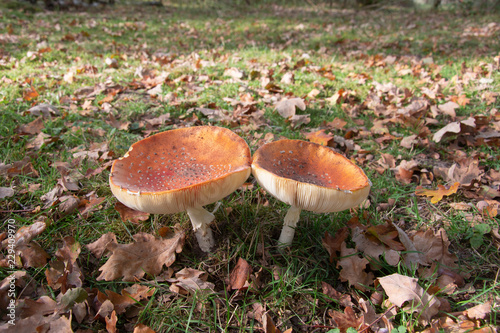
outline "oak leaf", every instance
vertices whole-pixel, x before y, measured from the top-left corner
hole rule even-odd
[[[431,203],[436,203],[440,201],[444,196],[448,196],[456,193],[460,184],[459,182],[455,182],[453,185],[448,188],[442,185],[438,185],[438,189],[436,190],[425,189],[421,186],[417,186],[415,191],[415,195],[432,197],[431,199]]]
[[[43,119],[42,117],[38,117],[38,118],[29,123],[19,126],[16,130],[17,133],[21,135],[35,135],[41,132],[41,131],[44,127]]]
[[[26,113],[28,113],[32,115],[37,116],[43,115],[43,117],[48,118],[52,116],[60,116],[60,111],[56,108],[58,107],[48,104],[44,103],[40,103],[40,104],[34,106],[27,110]]]
[[[149,327],[141,323],[138,323],[134,328],[134,329],[133,333],[155,333],[155,331]]]
[[[335,137],[331,134],[327,134],[325,133],[325,129],[324,129],[313,132],[312,132],[305,134],[307,140],[311,142],[319,144],[325,146],[329,145],[327,144]]]
[[[228,289],[231,290],[239,290],[246,289],[250,286],[248,280],[252,272],[252,268],[245,259],[240,257],[236,265],[230,273]]]
[[[411,238],[416,249],[425,256],[426,264],[430,264],[433,262],[437,262],[449,268],[455,268],[457,265],[457,259],[456,255],[450,253],[448,247],[449,249],[450,242],[444,229],[440,229],[436,232],[430,229],[423,231],[417,231]]]
[[[175,278],[166,279],[172,284],[169,289],[174,292],[185,295],[189,294],[193,294],[200,291],[205,293],[209,293],[213,292],[215,286],[213,283],[207,282],[207,274],[202,271],[190,268],[185,268],[175,274]]]
[[[343,312],[331,310],[328,313],[332,319],[335,326],[340,329],[341,332],[346,332],[347,329],[352,327],[359,331],[363,330],[364,326],[368,326],[364,322],[364,316],[357,317],[354,311],[351,307],[346,307]]]
[[[123,222],[129,221],[136,224],[142,221],[144,221],[148,219],[150,215],[149,213],[138,211],[130,208],[126,206],[120,202],[115,203],[115,209],[118,211]]]
[[[111,281],[123,277],[123,281],[131,281],[141,278],[146,274],[156,275],[160,273],[164,265],[168,267],[173,264],[176,258],[176,253],[180,253],[184,244],[185,234],[182,230],[177,229],[172,237],[165,239],[146,234],[137,234],[133,236],[136,242],[128,244],[123,244],[109,243],[106,249],[112,253],[107,262],[98,270],[102,271],[97,280]]]
[[[119,294],[110,290],[107,290],[103,292],[97,291],[97,300],[102,304],[107,301],[111,302],[113,304],[113,308],[116,312],[118,314],[124,313],[127,308],[139,302],[152,296],[155,292],[155,288],[151,288],[147,286],[138,284],[135,284],[131,286],[121,290],[121,293]]]
[[[390,302],[401,308],[406,304],[406,306],[402,309],[409,311],[419,313],[419,320],[424,324],[428,324],[433,316],[437,314],[439,310],[440,302],[438,299],[428,294],[422,287],[418,285],[418,279],[402,275],[397,273],[379,278],[378,280],[388,296]]]
[[[300,125],[305,125],[309,123],[311,120],[309,115],[307,114],[303,114],[305,115],[293,115],[293,116],[289,118],[292,128],[296,128],[302,126]]]
[[[356,250],[347,247],[344,241],[341,246],[341,253],[342,259],[338,260],[337,267],[342,267],[340,273],[340,277],[341,281],[347,281],[349,285],[354,287],[362,291],[366,290],[366,286],[373,284],[374,280],[373,272],[366,273],[365,269],[369,262],[366,258],[359,257]]]
[[[467,119],[459,122],[459,121],[454,122],[450,123],[439,130],[435,133],[433,137],[433,141],[438,142],[440,142],[444,136],[450,133],[455,134],[459,134],[467,131],[471,129],[476,127],[475,120],[475,118],[471,117]]]
[[[277,103],[276,102],[275,107],[278,112],[282,117],[287,118],[294,116],[296,111],[296,108],[298,108],[302,111],[306,109],[306,106],[303,99],[301,98],[292,98],[290,99],[283,99]]]
[[[99,258],[103,255],[106,250],[107,246],[111,243],[117,244],[116,234],[109,232],[100,237],[98,240],[92,243],[86,245],[87,249],[96,257]]]
[[[330,256],[330,263],[332,263],[334,258],[338,256],[341,251],[341,246],[349,234],[349,230],[347,227],[343,227],[337,231],[333,236],[326,231],[322,240],[322,244],[328,252]]]

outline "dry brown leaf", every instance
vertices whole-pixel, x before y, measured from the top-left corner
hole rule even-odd
[[[328,146],[328,143],[335,137],[331,134],[326,134],[324,129],[313,132],[307,133],[305,135],[306,139],[310,141],[311,142],[326,146]]]
[[[395,266],[399,263],[400,257],[398,252],[385,246],[384,243],[377,239],[378,238],[370,237],[369,231],[363,231],[355,227],[352,238],[356,245],[356,249],[364,253],[364,255],[373,258],[374,260],[373,264],[380,260],[380,256],[383,256],[389,265]]]
[[[296,111],[296,107],[303,111],[306,109],[306,106],[303,99],[301,98],[293,98],[289,99],[283,99],[277,103],[276,102],[275,107],[278,112],[282,117],[287,118],[294,116]]]
[[[96,241],[87,245],[86,246],[89,251],[96,257],[99,258],[103,255],[106,250],[107,246],[111,243],[117,244],[116,234],[109,232],[103,235]]]
[[[81,251],[80,245],[72,236],[66,236],[63,240],[63,246],[56,251],[55,256],[57,260],[51,262],[49,268],[45,270],[47,282],[52,289],[60,289],[63,294],[70,288],[75,288],[82,287],[84,276],[76,261]]]
[[[440,303],[438,299],[429,295],[422,287],[418,285],[418,279],[405,276],[396,273],[394,274],[378,278],[378,280],[389,298],[390,302],[401,308],[406,304],[406,305],[403,309],[407,311],[419,313],[419,321],[426,325],[430,322],[431,318],[437,314]]]
[[[330,128],[335,130],[339,129],[343,129],[347,124],[348,123],[344,120],[339,118],[334,118],[333,120],[327,123],[326,122],[326,126]]]
[[[141,212],[130,208],[126,206],[120,202],[117,202],[114,207],[118,211],[123,222],[129,221],[136,224],[142,221],[146,221],[149,218],[150,214],[145,212]]]
[[[309,115],[307,114],[303,115],[293,115],[293,116],[289,118],[289,120],[292,126],[292,128],[296,128],[302,126],[300,125],[305,125],[309,123],[311,120]]]
[[[28,226],[23,226],[18,229],[14,237],[14,241],[13,246],[17,247],[29,244],[34,238],[42,233],[46,229],[47,225],[43,222],[36,222]],[[5,248],[9,244],[8,239],[2,241],[2,247]]]
[[[337,230],[334,236],[326,232],[322,239],[322,243],[323,247],[325,247],[328,252],[330,256],[330,263],[332,263],[334,258],[338,256],[341,251],[342,244],[345,240],[349,234],[349,229],[346,227],[342,227],[341,229]]]
[[[248,281],[249,277],[252,272],[252,268],[245,259],[239,257],[237,264],[233,269],[230,274],[228,288],[230,290],[236,290],[247,289],[250,285]]]
[[[50,259],[50,255],[46,253],[44,249],[40,247],[41,246],[34,242],[30,242],[29,244],[23,245],[16,247],[16,253],[20,261],[18,264],[22,265],[22,267],[27,268],[31,267],[36,268],[44,267],[46,264],[48,259]]]
[[[390,248],[397,251],[401,251],[405,250],[405,248],[398,238],[399,234],[392,222],[385,222],[387,223],[380,224],[373,226],[369,226],[365,231],[366,235],[373,237]]]
[[[19,126],[16,130],[17,133],[21,135],[34,135],[40,133],[43,128],[44,128],[43,119],[44,118],[40,117],[29,123]]]
[[[331,310],[327,312],[332,319],[335,327],[339,328],[341,332],[346,332],[347,329],[352,327],[358,331],[362,330],[366,326],[367,326],[364,322],[364,316],[357,317],[354,311],[351,307],[346,307],[343,312]]]
[[[322,281],[322,292],[327,296],[338,301],[342,306],[346,307],[350,306],[354,306],[354,305],[351,300],[351,296],[348,294],[344,294],[340,292],[335,289],[329,284],[325,282]]]
[[[264,333],[281,333],[281,332],[275,325],[271,317],[268,313],[265,313],[262,317],[262,324],[264,329]]]
[[[427,264],[431,264],[433,262],[437,262],[449,268],[455,268],[457,265],[457,259],[456,255],[452,254],[448,250],[450,243],[444,229],[441,229],[436,232],[430,229],[423,231],[418,231],[411,237],[416,249],[424,255],[426,260]]]
[[[18,175],[22,175],[34,177],[39,177],[39,173],[32,165],[30,157],[26,156],[23,160],[14,162],[9,164],[0,163],[0,175],[4,175],[10,178]]]
[[[366,290],[366,286],[372,285],[374,281],[374,277],[372,272],[367,273],[365,269],[369,262],[366,258],[360,258],[357,253],[357,251],[353,249],[347,248],[345,242],[342,242],[341,249],[341,253],[342,259],[338,260],[337,267],[342,267],[340,274],[340,278],[343,282],[347,281],[349,285],[354,287],[362,291]]]
[[[455,109],[459,108],[459,106],[457,103],[450,101],[440,105],[439,104],[438,108],[440,111],[449,116],[453,118],[457,117],[456,116],[456,112]]]
[[[207,279],[207,274],[202,271],[190,268],[185,268],[175,274],[175,278],[166,279],[172,284],[169,289],[174,292],[185,295],[189,294],[193,294],[197,292],[210,293],[214,292],[214,284],[206,281]]]
[[[472,319],[485,319],[490,315],[492,308],[492,301],[488,301],[488,302],[481,304],[475,306],[464,311],[469,318]]]
[[[118,320],[116,313],[116,311],[113,311],[110,315],[105,317],[106,327],[107,332],[110,333],[116,333],[117,331],[116,325]]]
[[[83,199],[80,201],[78,209],[82,218],[85,219],[87,218],[95,211],[102,209],[101,203],[106,199],[104,197],[100,198],[96,197],[95,195],[91,195],[88,199]]]
[[[451,123],[442,128],[434,134],[433,139],[433,141],[438,142],[440,142],[444,136],[450,133],[455,134],[459,134],[466,131],[476,127],[475,120],[475,118],[471,117],[466,120],[454,122]]]
[[[134,329],[133,333],[155,333],[155,331],[149,327],[141,323],[138,323],[134,328]]]
[[[14,194],[14,190],[10,187],[0,187],[0,199],[6,198],[8,197],[12,197]]]
[[[53,314],[57,307],[57,302],[48,296],[41,296],[37,301],[27,298],[22,300],[18,306],[19,314],[19,318],[26,318],[40,314],[44,316],[48,315]]]
[[[52,116],[58,116],[60,115],[60,111],[58,110],[56,106],[44,103],[41,103],[37,105],[32,107],[25,112],[28,113],[34,116],[38,116],[42,115],[46,118],[50,118]]]
[[[415,194],[421,196],[426,196],[431,197],[431,203],[435,204],[436,203],[440,201],[444,196],[448,196],[456,193],[460,184],[461,183],[457,182],[448,188],[442,185],[438,185],[437,184],[438,188],[437,190],[431,190],[422,188],[424,187],[418,186],[416,187]]]
[[[109,259],[100,269],[101,273],[97,279],[109,281],[123,277],[123,281],[133,281],[143,277],[146,273],[154,276],[159,274],[162,270],[164,265],[168,267],[176,260],[176,253],[180,253],[184,244],[185,234],[182,230],[177,229],[172,237],[167,239],[162,239],[149,235],[138,234],[134,235],[135,243],[123,244],[109,243],[106,249],[112,253]]]

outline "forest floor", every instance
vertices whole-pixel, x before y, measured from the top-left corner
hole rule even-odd
[[[500,15],[489,13],[480,15],[390,7],[374,10],[266,5],[220,5],[216,2],[166,2],[164,8],[133,4],[50,11],[14,0],[0,4],[0,250],[0,306],[4,332],[40,330],[59,332],[340,332],[495,332],[500,320],[500,237],[499,233],[500,185]],[[164,215],[136,212],[120,204],[110,191],[109,178],[112,161],[124,155],[133,143],[162,131],[204,125],[227,127],[246,141],[252,153],[267,143],[285,138],[305,140],[329,147],[362,168],[372,183],[370,195],[359,207],[335,213],[302,212],[291,247],[281,247],[277,242],[288,206],[269,195],[251,175],[241,187],[222,200],[211,226],[217,243],[210,254],[200,251],[186,212]]]

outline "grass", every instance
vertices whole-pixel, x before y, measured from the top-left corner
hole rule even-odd
[[[398,90],[395,98],[401,98],[406,90],[429,101],[433,108],[454,96],[465,95],[471,102],[456,109],[458,117],[485,115],[498,122],[500,75],[498,70],[499,32],[487,24],[500,21],[497,13],[470,16],[455,12],[437,13],[390,7],[373,11],[283,6],[208,3],[184,4],[168,2],[166,7],[154,8],[133,4],[46,13],[35,7],[11,1],[0,6],[0,161],[7,165],[28,156],[38,175],[1,176],[0,186],[15,188],[15,196],[1,199],[1,220],[15,219],[18,228],[45,217],[49,227],[34,240],[52,256],[61,245],[63,237],[71,235],[82,245],[79,263],[85,275],[84,287],[119,292],[132,283],[97,281],[98,270],[107,259],[97,259],[84,247],[109,231],[115,233],[119,243],[130,243],[137,232],[156,234],[160,227],[179,223],[187,233],[185,246],[172,268],[176,272],[185,267],[203,270],[217,292],[182,295],[171,292],[167,281],[144,280],[139,283],[156,288],[154,295],[136,311],[134,322],[146,324],[157,332],[249,332],[261,330],[262,324],[252,314],[260,303],[280,330],[327,332],[332,324],[328,311],[343,311],[343,306],[322,292],[322,281],[330,284],[342,293],[369,299],[371,289],[363,294],[339,280],[340,268],[329,262],[329,255],[321,243],[325,232],[334,233],[354,216],[373,225],[391,220],[410,232],[427,228],[445,228],[463,269],[469,273],[468,290],[462,289],[448,296],[452,314],[491,299],[498,310],[498,242],[490,232],[482,233],[470,220],[482,216],[476,208],[463,212],[450,209],[449,202],[465,202],[474,206],[485,197],[464,191],[435,204],[414,195],[415,189],[436,164],[454,164],[453,152],[478,157],[483,171],[500,170],[496,144],[474,146],[452,138],[435,144],[430,139],[410,149],[400,147],[398,138],[421,133],[422,123],[387,123],[388,132],[397,139],[376,142],[383,135],[370,132],[375,121],[389,118],[368,107],[353,115],[351,108],[379,94],[384,105],[395,105],[393,97],[374,89],[375,83],[392,83]],[[331,134],[343,136],[352,130],[351,139],[360,148],[354,151],[335,146],[364,169],[373,183],[370,206],[360,211],[320,214],[303,211],[292,248],[284,250],[276,246],[287,206],[270,197],[250,178],[251,187],[241,189],[224,199],[213,227],[218,247],[211,255],[199,252],[186,214],[156,215],[137,225],[121,221],[108,184],[109,171],[79,180],[80,190],[71,193],[82,199],[92,192],[105,199],[99,208],[83,220],[77,211],[64,216],[57,205],[47,207],[41,197],[54,188],[62,176],[53,163],[74,161],[73,153],[91,149],[95,143],[106,143],[112,159],[124,155],[130,145],[143,137],[179,126],[209,124],[230,127],[243,137],[255,152],[267,132],[279,138],[305,139],[305,134],[322,128],[337,117],[348,122],[343,129],[330,129]],[[55,105],[62,114],[44,119],[42,132],[56,139],[37,150],[26,147],[35,135],[19,135],[19,127],[38,118],[25,111],[40,102]],[[233,123],[215,121],[188,109],[209,105],[226,110],[229,117],[236,108],[230,100],[239,100],[245,92],[255,100],[255,110],[263,112],[260,121],[247,116],[232,118]],[[307,102],[308,124],[295,129],[273,109],[274,101],[284,95],[303,97]],[[382,153],[394,156],[397,161],[417,159],[423,163],[409,184],[396,180],[394,170],[376,171]],[[241,256],[253,267],[252,286],[246,291],[227,291],[228,276]],[[155,76],[168,72],[158,97],[149,97],[148,88],[133,89],[132,82],[140,80],[141,68]],[[422,329],[416,314],[399,310],[394,323],[411,331]],[[45,276],[46,267],[24,269],[54,300],[60,291],[50,289]],[[104,164],[107,160],[83,159],[72,168],[83,174]],[[378,276],[396,273],[411,276],[419,274],[383,263]],[[325,100],[341,90],[351,91],[352,98],[335,105]],[[432,134],[453,120],[440,114],[428,127]],[[262,88],[261,79],[267,76],[284,91],[274,94]],[[102,321],[83,321],[72,328],[106,330]],[[170,113],[170,121],[150,127],[144,119]],[[232,80],[224,71],[234,67],[243,72],[242,80]],[[108,88],[94,94],[77,94],[83,87]],[[119,315],[117,328],[131,330],[130,321]],[[498,229],[499,217],[483,218],[481,222]],[[287,71],[295,75],[293,84],[280,82]],[[484,179],[482,185],[498,188],[498,180]],[[115,88],[120,90],[108,104],[101,103]],[[111,122],[111,114],[120,122],[131,124],[120,129]],[[117,59],[118,68],[106,66],[105,58]],[[498,324],[498,315],[493,314],[482,323]],[[30,100],[26,94],[31,86],[40,94]],[[387,211],[378,208],[390,200],[396,201]],[[424,289],[431,288],[432,280],[420,280]],[[315,88],[321,92],[316,98],[306,97]],[[11,271],[0,268],[0,278],[6,278]],[[435,90],[437,97],[426,96],[425,89]],[[431,187],[444,183],[443,179],[432,179]],[[480,79],[493,80],[483,88]],[[330,70],[334,80],[321,74]],[[386,309],[376,304],[378,314]],[[37,190],[28,187],[39,183]]]

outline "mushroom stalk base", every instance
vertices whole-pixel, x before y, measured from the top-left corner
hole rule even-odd
[[[210,252],[214,245],[215,244],[213,236],[212,231],[209,225],[215,218],[214,214],[210,213],[202,207],[198,205],[198,207],[187,208],[187,213],[190,218],[199,245],[202,251],[206,252]]]
[[[279,239],[279,243],[284,246],[290,246],[293,240],[297,223],[300,217],[301,209],[295,206],[291,206],[288,211],[284,219],[284,225]]]

